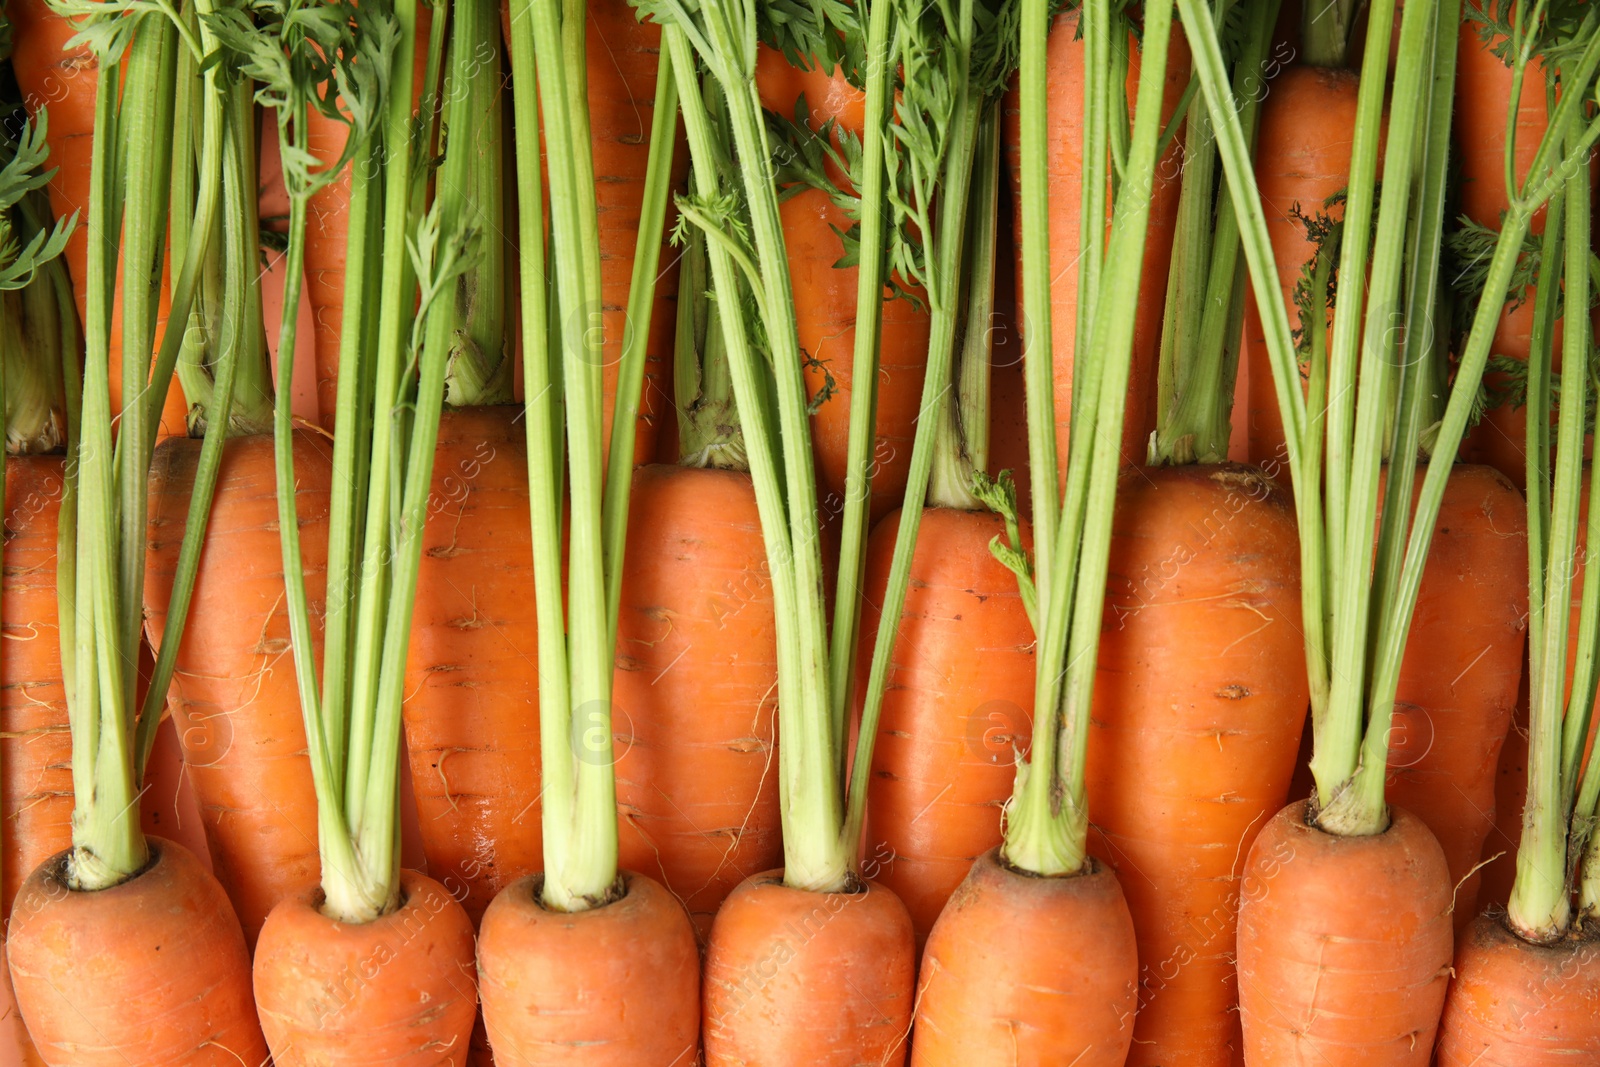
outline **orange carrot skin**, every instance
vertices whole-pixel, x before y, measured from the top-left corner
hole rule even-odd
[[[1520,493],[1495,468],[1457,464],[1449,478],[1423,576],[1398,684],[1389,755],[1388,800],[1424,820],[1444,850],[1455,895],[1455,923],[1464,927],[1475,915],[1480,875],[1475,870],[1496,820],[1496,781],[1501,749],[1516,705],[1524,659],[1528,602],[1526,508]]]
[[[706,955],[703,1028],[706,1067],[857,1067],[864,1064],[897,1067],[905,1062],[914,983],[913,938],[910,916],[893,892],[867,881],[856,892],[814,893],[783,886],[781,870],[748,878],[730,896],[716,917]]]
[[[0,885],[0,905],[6,917],[25,878],[49,857],[71,846],[72,807],[71,746],[61,660],[56,583],[57,525],[64,488],[65,460],[58,456],[7,456],[6,462],[3,616],[3,643],[0,647],[0,800],[4,821],[3,881]]]
[[[1015,785],[1016,752],[1026,751],[1031,739],[1035,638],[1013,574],[995,559],[988,546],[995,537],[1005,538],[1005,521],[993,513],[931,507],[924,510],[902,617],[895,639],[868,789],[866,841],[869,854],[883,858],[876,878],[906,903],[920,947],[975,860],[1001,843],[1001,812]],[[878,524],[869,540],[864,618],[860,641],[858,702],[864,698],[867,675],[900,519],[897,511]]]
[[[459,901],[476,924],[498,891],[542,866],[536,627],[528,596],[532,578],[525,430],[518,405],[447,410],[441,417],[406,668],[404,719],[420,831],[430,872]]]
[[[239,923],[220,885],[192,853],[171,841],[150,837],[151,863],[143,872],[119,886],[97,892],[72,892],[63,880],[68,852],[59,853],[35,870],[22,887],[12,914],[8,951],[18,1001],[41,1055],[50,1067],[126,1067],[130,1064],[160,1064],[175,1067],[234,1067],[266,1063],[267,1049],[252,1001],[249,958]]]
[[[360,926],[341,923],[321,913],[322,889],[311,889],[276,906],[263,928],[254,963],[254,989],[261,1021],[277,1067],[460,1067],[465,1063],[477,1002],[472,922],[443,886],[416,871],[401,871],[401,904],[395,911]]]
[[[1074,352],[1078,311],[1084,100],[1084,42],[1077,38],[1076,11],[1056,16],[1048,40],[1048,109],[1050,248],[1055,420],[1058,455],[1065,457],[1070,433]],[[1143,462],[1149,434],[1154,430],[1154,393],[1168,271],[1177,218],[1183,149],[1178,137],[1157,165],[1139,293],[1122,449],[1125,463]],[[1191,75],[1187,41],[1180,31],[1173,34],[1164,90],[1163,114],[1172,115]],[[1020,100],[1014,88],[1005,101],[1006,137],[1015,194],[1020,195]],[[1138,48],[1130,38],[1127,85],[1130,114],[1141,68]],[[1017,253],[1016,277],[1021,278],[1021,213],[1014,219]],[[1020,321],[1029,321],[1020,291],[1016,301]],[[1061,464],[1060,477],[1064,486],[1067,468]]]
[[[47,167],[59,170],[47,187],[53,215],[60,220],[80,212],[79,224],[69,238],[63,256],[69,273],[80,320],[86,313],[88,238],[94,117],[98,67],[88,47],[69,45],[79,27],[51,10],[47,0],[12,0],[6,5],[13,32],[13,66],[28,114],[35,120],[42,109],[49,112]],[[121,263],[116,264],[118,282],[109,336],[111,412],[122,410]],[[187,404],[175,379],[167,393],[161,416],[161,435],[172,436],[186,432]],[[165,262],[154,336],[161,338],[169,311],[172,264]]]
[[[1500,916],[1479,915],[1461,936],[1440,1030],[1436,1059],[1437,1067],[1559,1067],[1580,1062],[1600,1062],[1600,942],[1592,932],[1586,937],[1576,934],[1554,945],[1538,946],[1521,940],[1508,930]]]
[[[72,806],[71,747],[61,663],[56,586],[57,526],[64,485],[65,461],[59,456],[10,456],[6,458],[4,580],[0,609],[3,630],[0,647],[0,816],[4,819],[0,842],[4,849],[0,865],[0,917],[9,918],[13,901],[26,876],[52,855],[70,847]],[[0,1059],[27,1067],[41,1064],[14,1002],[8,973],[0,974]]]
[[[776,740],[777,647],[772,593],[753,486],[747,473],[652,464],[635,471],[628,543],[624,560],[613,699],[621,867],[646,873],[682,900],[702,937],[707,934],[717,909],[744,878],[782,862]]]
[[[660,45],[660,27],[653,22],[641,22],[627,0],[600,0],[589,4],[586,43],[589,110],[597,185],[602,283],[604,438],[609,443],[625,333],[629,325],[626,315],[643,201]],[[639,407],[634,463],[648,463],[654,456],[660,423],[666,416],[675,323],[678,252],[663,244],[646,348],[644,385]]]
[[[1273,79],[1260,107],[1255,172],[1278,270],[1280,288],[1292,328],[1301,328],[1293,293],[1303,268],[1316,251],[1301,222],[1291,215],[1295,208],[1311,218],[1323,211],[1342,218],[1342,207],[1325,208],[1325,200],[1348,187],[1359,78],[1353,71],[1332,68],[1295,66],[1267,72]],[[1261,315],[1252,292],[1246,299],[1246,319],[1241,359],[1248,368],[1248,460],[1277,477],[1288,478],[1285,437]]]
[[[1091,851],[1106,860],[1121,882],[1137,935],[1140,971],[1139,1002],[1128,1063],[1140,1067],[1226,1067],[1240,1054],[1234,959],[1242,861],[1256,835],[1287,800],[1309,699],[1300,618],[1299,548],[1291,495],[1256,469],[1238,465],[1125,468],[1119,483],[1086,771],[1086,787],[1093,819]]]
[[[348,166],[338,177],[312,194],[309,200],[304,241],[304,288],[313,316],[312,352],[316,369],[315,384],[320,424],[332,432],[337,403],[337,385],[343,314],[351,190],[351,175]],[[307,148],[325,167],[338,159],[345,148],[349,127],[310,108],[306,116]]]
[[[1366,837],[1339,837],[1308,825],[1309,803],[1298,800],[1275,815],[1252,845],[1242,882],[1238,942],[1238,976],[1246,1062],[1253,1067],[1331,1063],[1356,1067],[1427,1067],[1445,995],[1452,953],[1452,887],[1443,851],[1423,822],[1402,808],[1390,807],[1391,825],[1384,833]]]
[[[808,394],[814,401],[832,386],[811,417],[812,445],[824,521],[832,522],[844,513],[853,373],[858,267],[835,268],[845,249],[833,227],[849,228],[848,215],[820,190],[800,192],[779,206],[789,258],[800,345],[809,358],[805,370]],[[886,296],[882,309],[876,424],[872,468],[872,517],[876,519],[898,505],[904,496],[926,368],[930,323],[929,313],[906,300]]]
[[[484,1014],[498,1067],[692,1067],[697,1059],[700,1017],[700,958],[693,928],[680,902],[654,879],[624,871],[620,876],[624,896],[609,904],[575,913],[549,912],[540,902],[542,875],[522,879],[497,897],[484,917],[478,951]]]
[[[992,849],[977,860],[932,931],[921,966],[911,1067],[959,1067],[982,1064],[1070,1064],[1074,1067],[1122,1067],[1132,1042],[1137,964],[1133,923],[1116,876],[1095,860],[1077,877],[1045,878],[1023,874],[1007,866]]]
[[[278,524],[272,437],[260,435],[231,440],[226,446],[189,614],[168,699],[188,775],[195,789],[217,877],[227,891],[251,945],[277,902],[317,883],[320,876],[316,806],[298,691],[294,677]],[[162,443],[152,462],[145,599],[147,639],[158,649],[186,523],[191,490],[201,442],[184,437]],[[319,434],[298,431],[293,444],[306,593],[313,606],[324,598],[332,443]],[[312,613],[313,637],[320,650],[321,614]]]

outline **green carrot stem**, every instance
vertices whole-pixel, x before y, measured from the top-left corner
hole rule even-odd
[[[546,781],[544,903],[555,910],[576,911],[608,901],[616,881],[617,838],[614,770],[610,759],[612,653],[606,573],[601,421],[602,309],[593,159],[589,150],[582,3],[565,10],[559,0],[536,0],[531,10],[539,93],[549,151],[550,211],[559,303],[563,385],[566,397],[571,545],[568,561],[567,629],[571,641],[559,668],[569,672],[569,704],[545,708],[545,714],[568,714],[573,749],[545,752],[545,762],[571,762],[571,790],[555,799]],[[627,479],[619,488],[626,500]]]
[[[659,55],[644,191],[629,291],[607,466],[603,514],[607,571],[607,618],[611,636],[607,647],[615,647],[631,491],[638,418],[648,346],[650,342],[656,290],[677,139],[678,111],[677,85],[669,55],[663,50]]]
[[[452,233],[465,215],[480,232],[495,237],[483,242],[476,266],[462,277],[454,300],[457,336],[447,368],[445,401],[454,408],[512,403],[513,364],[507,338],[507,289],[505,283],[505,213],[502,195],[504,119],[502,115],[499,6],[491,0],[456,0],[447,20],[442,9],[433,22],[442,29],[448,21],[450,41],[441,120],[449,135],[436,181],[436,196],[443,209],[443,232]]]
[[[1303,19],[1302,44],[1304,51],[1304,60],[1308,65],[1326,67],[1341,67],[1345,65],[1353,27],[1362,6],[1358,0],[1303,0]],[[1369,17],[1369,26],[1374,25],[1378,14],[1374,12]]]
[[[1159,0],[1145,6],[1141,72],[1126,166],[1117,197],[1088,347],[1077,349],[1098,353],[1074,422],[1074,438],[1091,446],[1073,450],[1055,551],[1060,571],[1039,591],[1041,624],[1035,692],[1035,740],[1029,758],[1020,764],[1003,849],[1008,862],[1039,875],[1066,875],[1081,872],[1087,857],[1087,810],[1084,775],[1090,707],[1108,565],[1122,427],[1137,305],[1116,296],[1137,291],[1148,228],[1172,20],[1172,3]],[[1092,21],[1111,16],[1110,3],[1090,0],[1084,15]],[[1110,80],[1092,69],[1085,74],[1092,83]],[[1086,175],[1085,212],[1094,198]],[[1110,90],[1102,84],[1088,95],[1107,97]]]
[[[933,470],[927,498],[932,505],[972,510],[984,506],[974,492],[976,475],[986,473],[989,429],[989,390],[992,325],[989,319],[993,301],[999,174],[999,101],[986,103],[981,117],[973,124],[976,140],[971,151],[970,206],[962,220],[967,232],[961,242],[963,261],[958,270],[960,297],[952,333],[960,339],[961,350],[955,362],[955,386],[937,406],[939,428],[934,440]]]
[[[856,658],[869,527],[882,323],[882,304],[888,243],[888,213],[885,125],[888,121],[891,95],[890,39],[895,20],[894,3],[878,0],[867,11],[866,79],[859,181],[862,209],[858,239],[859,261],[846,474],[839,563],[829,657],[832,729],[842,746],[855,686]]]

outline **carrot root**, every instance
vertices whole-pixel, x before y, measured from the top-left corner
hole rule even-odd
[[[780,870],[749,878],[728,897],[713,925],[705,963],[704,1034],[707,1067],[855,1067],[862,1064],[896,1067],[904,1063],[912,1010],[914,949],[911,920],[903,904],[887,889],[867,882],[858,892],[815,893],[784,886]]]
[[[525,877],[498,895],[484,916],[479,948],[484,1017],[498,1067],[691,1067],[697,1060],[699,1024],[699,956],[694,931],[683,906],[663,886],[646,876],[623,872],[624,895],[612,903],[577,913],[551,912],[541,904],[542,876]]]
[[[466,1061],[477,1001],[472,925],[464,910],[438,882],[410,870],[401,872],[402,905],[371,923],[350,926],[322,914],[320,888],[283,901],[269,915],[256,949],[254,985],[261,1021],[277,1067],[379,1067],[461,1067]]]
[[[1452,887],[1442,849],[1422,820],[1400,808],[1391,808],[1392,823],[1384,833],[1366,837],[1339,837],[1308,824],[1309,802],[1299,801],[1281,810],[1255,840],[1242,882],[1238,945],[1238,971],[1245,1058],[1252,1067],[1273,1067],[1324,1062],[1350,1067],[1427,1067],[1448,982],[1452,949]]]
[[[1455,972],[1441,1021],[1436,1067],[1562,1067],[1584,1058],[1595,1063],[1600,1053],[1600,938],[1574,936],[1552,946],[1531,945],[1512,934],[1497,915],[1481,914],[1462,934],[1455,961]]]
[[[912,1067],[963,1067],[975,1064],[1071,1064],[1075,1067],[1122,1067],[1133,1036],[1137,955],[1132,919],[1116,877],[1095,860],[1083,875],[1061,878],[1033,877],[1003,865],[996,848],[980,857],[933,928],[921,966]]]
[[[32,873],[19,894],[11,919],[8,953],[17,1000],[42,1057],[50,1067],[125,1067],[129,1064],[158,1064],[176,1067],[235,1067],[265,1063],[267,1050],[251,999],[250,964],[241,928],[224,891],[193,854],[174,842],[150,837],[151,865],[132,879],[110,889],[91,893],[69,890],[64,880],[68,852],[58,853]]]

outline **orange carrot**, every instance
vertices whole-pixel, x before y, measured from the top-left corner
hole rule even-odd
[[[1342,206],[1325,207],[1326,200],[1344,191],[1350,180],[1351,143],[1356,121],[1358,75],[1338,68],[1295,66],[1276,72],[1261,107],[1255,170],[1284,300],[1290,311],[1290,326],[1300,327],[1294,298],[1295,286],[1316,250],[1296,212],[1310,217],[1325,211],[1334,219],[1342,217]],[[1287,452],[1262,319],[1252,292],[1247,300],[1245,332],[1240,355],[1248,378],[1248,453],[1250,461],[1276,477],[1287,477]]]
[[[474,1018],[477,995],[472,923],[441,884],[414,871],[401,872],[401,905],[376,920],[359,924],[339,922],[321,912],[321,889],[314,889],[274,910],[262,930],[254,967],[254,990],[261,1021],[277,1067],[312,1067],[348,1062],[351,1049],[360,1049],[363,1062],[406,1067],[460,1067],[467,1062],[467,1034]]]
[[[1460,938],[1435,1061],[1438,1067],[1552,1067],[1600,1058],[1600,1013],[1593,1007],[1600,999],[1600,942],[1592,935],[1575,934],[1553,945],[1535,946],[1521,940],[1495,915],[1479,915]],[[1552,1018],[1570,1022],[1554,1027],[1539,1024]]]
[[[421,835],[429,869],[477,923],[497,892],[541,866],[536,635],[527,595],[531,566],[525,429],[516,406],[485,406],[445,412],[441,419],[406,670],[405,726]]]
[[[1119,876],[1137,934],[1141,983],[1129,1064],[1181,1067],[1230,1064],[1240,1052],[1233,962],[1243,860],[1264,824],[1285,804],[1309,697],[1300,627],[1299,545],[1288,493],[1255,469],[1221,464],[1125,469],[1119,487],[1085,784],[1096,828],[1090,846]]]
[[[1083,1067],[1121,1067],[1132,1042],[1136,990],[1128,978],[1136,951],[1133,924],[1116,876],[1091,860],[1091,870],[1074,878],[1033,877],[1010,868],[991,850],[978,859],[934,928],[922,962],[912,1067],[951,1067],[991,1063],[1060,1063]],[[1051,940],[1052,952],[1024,953],[1006,950],[994,939],[995,931],[1071,931]],[[1014,1018],[1018,1005],[1032,1006],[1026,1023]]]
[[[858,268],[835,268],[845,250],[835,228],[848,229],[847,213],[820,189],[807,189],[782,202],[780,210],[789,257],[800,343],[808,358],[806,373],[808,395],[818,404],[811,418],[813,453],[824,520],[832,524],[844,511],[846,484]],[[883,306],[872,478],[873,519],[893,509],[904,495],[927,358],[930,322],[926,308],[886,296]]]
[[[18,1001],[40,1053],[51,1067],[123,1067],[130,1063],[199,1067],[234,1067],[264,1063],[269,1058],[251,996],[248,952],[237,920],[222,889],[193,854],[174,843],[151,836],[149,866],[133,878],[110,889],[79,893],[66,883],[67,852],[60,853],[30,875],[19,894],[10,919],[9,960]]]
[[[1048,87],[1050,274],[1057,451],[1065,457],[1072,413],[1073,354],[1078,330],[1079,276],[1084,100],[1084,43],[1077,33],[1077,14],[1071,10],[1055,17],[1048,39],[1050,77]],[[1155,415],[1153,402],[1170,257],[1177,223],[1182,147],[1176,140],[1157,164],[1141,279],[1137,297],[1139,307],[1122,440],[1124,462],[1142,462]],[[1171,116],[1190,77],[1187,44],[1181,32],[1175,31],[1166,70],[1163,115]],[[1020,190],[1019,160],[1021,140],[1017,91],[1013,90],[1006,101],[1007,141],[1013,162],[1014,187]],[[1130,115],[1139,78],[1139,48],[1128,42],[1127,92]],[[1017,271],[1021,277],[1021,212],[1015,215],[1018,248]],[[1019,292],[1018,318],[1027,323],[1026,306]],[[1065,484],[1065,462],[1059,474]]]
[[[578,1065],[585,1067],[692,1067],[697,1062],[698,1034],[695,1024],[699,984],[695,939],[678,900],[652,879],[623,875],[621,899],[607,905],[569,914],[547,910],[540,900],[542,876],[528,876],[497,897],[484,917],[480,965],[485,1019],[499,1067]],[[588,973],[575,978],[576,967]]]
[[[86,313],[89,226],[85,225],[90,205],[90,178],[98,65],[87,46],[72,47],[69,43],[78,30],[74,23],[51,10],[47,0],[13,0],[7,7],[13,34],[13,68],[30,116],[48,109],[50,165],[58,170],[48,187],[53,216],[63,220],[78,212],[80,220],[63,253],[71,279],[80,321]],[[122,409],[122,291],[119,285],[113,307],[109,338],[111,405],[113,416]],[[170,436],[185,433],[187,404],[176,381],[170,386],[161,415],[161,435]],[[162,335],[169,310],[171,262],[164,268],[156,318],[156,338]]]
[[[782,861],[777,787],[775,728],[777,657],[771,588],[750,475],[734,471],[650,465],[635,472],[629,536],[623,572],[614,690],[620,865],[660,881],[683,901],[703,937],[721,903],[742,880]]]
[[[269,435],[236,438],[227,444],[169,700],[188,774],[196,791],[217,875],[233,903],[251,946],[274,904],[317,883],[319,867],[316,805],[290,651],[289,626],[278,540],[273,444]],[[147,637],[158,650],[188,512],[190,492],[201,442],[178,437],[159,446],[152,467],[145,601]],[[298,501],[308,594],[320,601],[325,577],[331,445],[320,435],[302,431],[295,440]]]
[[[1480,26],[1464,13],[1460,34],[1459,73],[1456,88],[1456,121],[1461,213],[1477,225],[1498,229],[1510,200],[1506,186],[1507,120],[1511,109],[1512,71],[1479,35]],[[1504,404],[1489,408],[1463,444],[1463,458],[1496,467],[1521,489],[1526,479],[1526,408]],[[1525,180],[1549,121],[1543,63],[1530,63],[1516,106],[1515,141],[1512,159],[1518,181]],[[1518,306],[1504,308],[1496,330],[1493,353],[1525,362],[1529,356],[1535,318],[1534,301],[1526,299]],[[1562,336],[1559,318],[1552,333],[1556,371],[1561,367]],[[1546,210],[1543,206],[1532,217],[1529,233],[1543,234]],[[1482,8],[1486,0],[1466,0],[1469,5]],[[1486,375],[1492,385],[1503,375]],[[1590,173],[1600,175],[1593,159]]]
[[[1496,772],[1516,701],[1524,658],[1528,606],[1526,508],[1519,494],[1502,474],[1490,467],[1458,465],[1451,472],[1425,567],[1397,691],[1386,790],[1391,802],[1412,812],[1428,826],[1444,850],[1455,895],[1455,923],[1459,929],[1471,921],[1477,910],[1479,875],[1475,870],[1496,820]]]
[[[1342,1064],[1427,1065],[1449,978],[1448,961],[1452,942],[1451,891],[1444,854],[1423,822],[1400,807],[1392,809],[1392,824],[1383,834],[1339,837],[1309,825],[1306,801],[1287,806],[1267,824],[1255,841],[1242,880],[1238,978],[1246,1063],[1261,1065],[1319,1062],[1335,1048]],[[1385,966],[1374,970],[1379,951]]]
[[[891,892],[869,882],[847,892],[817,893],[784,886],[781,872],[769,872],[746,879],[729,897],[718,914],[706,958],[703,1028],[708,1063],[729,1065],[794,1063],[797,1050],[804,1050],[805,1062],[823,1067],[903,1063],[912,1008],[911,958],[902,947],[911,940],[911,920],[903,904]],[[806,976],[827,975],[816,982]]]
[[[1034,635],[1013,574],[989,551],[992,538],[1005,536],[1005,521],[997,514],[934,506],[924,510],[882,708],[868,793],[866,843],[867,854],[883,860],[877,880],[899,896],[910,912],[919,948],[975,860],[1001,843],[1001,813],[1015,783],[1016,753],[1027,751],[1032,727]],[[900,523],[898,512],[880,521],[869,542],[861,659],[868,663],[879,621],[874,605],[881,604]]]
[[[602,439],[608,454],[613,414],[619,407],[617,393],[624,339],[629,326],[626,317],[649,156],[661,30],[654,22],[642,22],[627,0],[596,0],[587,5],[586,47],[589,118],[598,195],[604,341]],[[672,306],[677,296],[677,256],[663,247],[646,349],[643,393],[638,399],[635,463],[653,460],[660,421],[666,416],[673,336]]]
[[[9,920],[13,903],[24,880],[49,857],[70,847],[72,802],[71,751],[60,650],[56,585],[57,523],[64,491],[65,460],[56,456],[13,456],[6,457],[4,579],[0,602],[0,766],[0,816],[3,820],[0,892],[0,919]],[[13,1001],[0,1019],[0,1048],[23,1067],[41,1064]],[[9,973],[0,976],[0,995],[11,1000]]]

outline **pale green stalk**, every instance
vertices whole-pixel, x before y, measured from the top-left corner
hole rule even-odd
[[[1108,566],[1123,417],[1137,305],[1117,295],[1138,292],[1160,133],[1172,3],[1159,1],[1145,5],[1141,74],[1126,168],[1115,205],[1089,340],[1098,369],[1076,388],[1087,388],[1074,419],[1074,439],[1092,446],[1074,448],[1068,463],[1068,487],[1056,536],[1057,573],[1039,591],[1041,625],[1037,650],[1034,744],[1028,759],[1020,762],[1002,849],[1007,862],[1038,875],[1067,875],[1081,872],[1087,859],[1088,815],[1084,780],[1090,710]],[[1086,17],[1110,17],[1111,4],[1090,0]],[[1085,155],[1085,213],[1093,201],[1090,159]],[[1055,445],[1034,433],[1034,455]],[[1088,71],[1090,82],[1110,80],[1105,72]],[[1024,197],[1042,195],[1043,189],[1024,187]],[[1090,95],[1106,95],[1103,85]]]
[[[722,88],[752,215],[750,222],[761,272],[719,227],[705,227],[715,290],[724,295],[718,309],[768,554],[778,631],[779,731],[787,740],[778,752],[787,885],[827,892],[847,886],[854,860],[842,839],[843,807],[831,721],[818,544],[804,382],[775,195],[764,165],[770,156],[751,70],[754,59],[754,25],[719,0],[704,4],[705,31],[685,13],[663,23],[663,42],[671,46],[699,198],[715,198],[720,192],[715,171],[707,164],[717,159],[716,138],[694,77],[694,47]],[[762,398],[761,359],[752,351],[741,302],[733,299],[742,277],[752,284],[771,347],[781,439]]]
[[[889,0],[874,0],[867,12],[866,80],[859,182],[863,208],[860,220],[858,278],[847,461],[838,576],[829,656],[832,729],[839,744],[843,746],[851,701],[855,690],[856,657],[869,525],[881,334],[889,204],[886,187],[885,135],[892,76],[889,52],[895,5]]]

